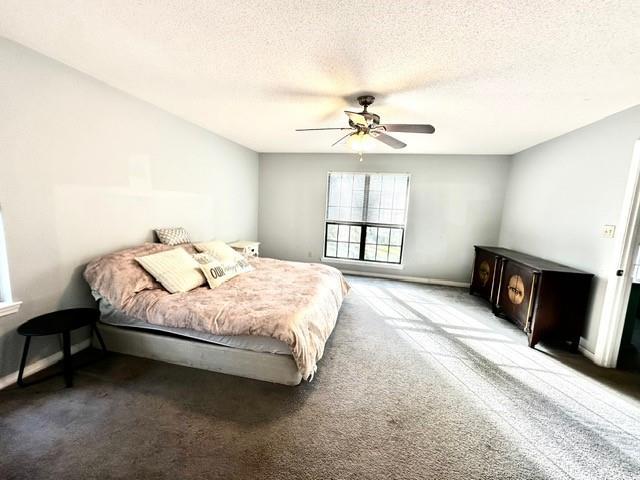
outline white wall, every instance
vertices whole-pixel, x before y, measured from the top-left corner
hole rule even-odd
[[[509,164],[509,156],[399,155],[367,155],[361,164],[354,154],[294,154],[270,153],[260,155],[259,238],[261,242],[261,254],[278,258],[301,261],[317,261],[322,257],[324,228],[327,175],[329,171],[355,171],[411,173],[411,188],[404,258],[405,270],[375,269],[352,265],[335,265],[348,270],[374,271],[392,274],[465,282],[469,282],[474,244],[496,244],[498,240],[502,207]]]
[[[24,302],[18,314],[0,318],[0,377],[17,370],[22,342],[14,331],[27,318],[55,309],[88,304],[92,301],[81,273],[86,262],[101,254],[152,240],[153,227],[182,225],[197,239],[251,239],[257,237],[258,157],[256,153],[186,122],[15,43],[0,39],[0,204],[5,225],[13,298]],[[43,357],[60,349],[58,342],[50,338],[33,340],[32,359]]]
[[[594,351],[607,276],[614,267],[611,256],[615,240],[602,238],[602,225],[618,223],[635,140],[640,138],[640,105],[519,153],[513,157],[505,203],[500,238],[501,246],[548,258],[595,274],[591,307],[582,344],[590,353]]]

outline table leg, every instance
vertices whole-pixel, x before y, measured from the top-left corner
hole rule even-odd
[[[91,327],[92,331],[96,333],[95,334],[101,346],[102,350],[105,355],[108,353],[106,346],[98,328],[96,323],[93,323]]]
[[[62,333],[63,337],[63,368],[66,388],[72,387],[73,381],[72,375],[73,376],[71,360],[70,341],[70,331],[67,330]]]
[[[27,358],[30,344],[31,337],[26,335],[19,370],[18,378],[17,382],[20,387],[25,387],[26,385],[23,380],[23,376]]]

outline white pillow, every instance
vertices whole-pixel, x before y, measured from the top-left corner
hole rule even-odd
[[[221,262],[224,263],[236,262],[244,259],[244,257],[239,253],[222,241],[215,240],[214,241],[193,244],[198,251],[207,253],[211,255]]]
[[[243,258],[237,261],[228,263],[224,263],[207,253],[200,253],[193,256],[199,264],[210,288],[215,288],[241,273],[252,271],[253,267]]]
[[[167,290],[171,293],[186,292],[204,284],[206,280],[201,271],[198,262],[182,248],[174,249],[141,257],[136,257],[135,260],[160,283]]]

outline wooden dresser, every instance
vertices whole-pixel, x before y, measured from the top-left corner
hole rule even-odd
[[[489,301],[496,315],[503,316],[517,324],[527,333],[529,346],[533,347],[541,340],[549,340],[567,342],[576,350],[583,330],[590,292],[590,286],[593,275],[576,269],[543,259],[507,249],[496,247],[475,246],[475,257],[470,292]]]

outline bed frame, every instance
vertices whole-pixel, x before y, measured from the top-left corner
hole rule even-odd
[[[154,333],[139,329],[113,326],[101,323],[98,327],[109,350],[125,354],[152,359],[185,366],[286,385],[298,385],[302,379],[292,356],[258,352],[228,347],[181,337]]]

